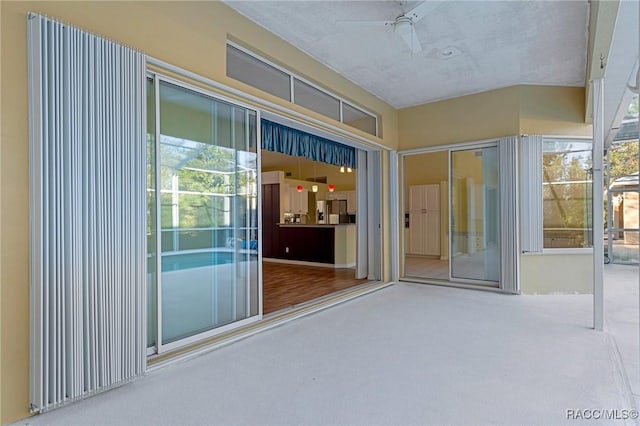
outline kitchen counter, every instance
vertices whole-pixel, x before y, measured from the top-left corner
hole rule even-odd
[[[356,258],[356,224],[313,224],[291,223],[275,223],[277,233],[270,238],[277,238],[276,250],[266,257],[270,259],[278,259],[283,261],[306,262],[316,264],[329,264],[336,268],[349,268],[355,266]]]

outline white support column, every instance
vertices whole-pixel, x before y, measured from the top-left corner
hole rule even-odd
[[[604,138],[604,79],[600,78],[592,81],[593,103],[593,195],[592,205],[593,213],[593,295],[594,317],[593,326],[595,330],[604,331],[604,272],[603,268],[604,258],[603,207],[603,160]]]

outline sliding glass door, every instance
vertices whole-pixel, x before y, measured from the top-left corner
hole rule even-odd
[[[451,279],[472,280],[479,284],[496,284],[500,278],[499,199],[498,162],[498,150],[496,146],[482,148],[451,151],[451,167],[450,171],[451,193]]]
[[[155,125],[155,154],[148,159],[156,166],[149,192],[151,198],[149,218],[156,221],[149,227],[149,272],[150,284],[149,347],[154,345],[159,353],[201,338],[228,325],[259,315],[258,242],[258,194],[257,115],[254,111],[163,80],[156,77],[153,89],[155,96],[155,113],[150,116]]]

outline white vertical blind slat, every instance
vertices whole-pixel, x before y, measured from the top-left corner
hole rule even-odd
[[[42,411],[132,378],[145,372],[146,346],[143,336],[146,316],[146,243],[145,56],[140,53],[39,15],[28,14],[29,39],[31,212],[31,402],[33,411]]]
[[[521,172],[521,183],[520,187],[521,199],[521,251],[539,253],[543,251],[543,207],[542,203],[543,199],[542,155],[543,147],[543,137],[540,135],[527,135],[522,137],[520,162]]]
[[[501,267],[500,286],[503,291],[515,294],[519,292],[519,259],[518,194],[518,137],[509,137],[499,140],[498,146],[500,171],[499,169],[500,203]]]

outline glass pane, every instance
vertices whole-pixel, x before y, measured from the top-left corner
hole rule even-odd
[[[157,249],[156,226],[156,179],[155,175],[156,171],[155,140],[155,93],[153,79],[147,79],[147,306],[147,347],[154,347],[156,344],[157,326]]]
[[[448,191],[448,150],[434,153],[411,155],[404,157],[403,171],[405,194],[405,201],[404,212],[405,216],[404,239],[404,276],[413,277],[443,280],[449,280],[448,241],[448,206],[449,202]]]
[[[257,220],[254,220],[257,191],[256,115],[246,110],[170,84],[162,83],[160,89],[160,138],[162,257],[162,340],[165,344],[255,315],[258,311],[250,309],[257,303],[257,262]]]
[[[637,264],[639,261],[639,252],[638,250],[640,233],[638,231],[620,230],[616,230],[614,233],[614,237],[611,243],[611,249],[612,253],[609,256],[611,262],[616,263],[620,263]]]
[[[561,140],[545,139],[543,147],[543,212],[544,248],[569,248],[588,247],[592,245],[591,240],[592,185],[591,168],[592,145],[590,141]]]
[[[361,130],[372,135],[376,135],[376,118],[354,107],[347,103],[343,102],[343,123],[347,124],[353,127]]]
[[[316,88],[299,80],[294,79],[294,103],[302,106],[336,120],[340,120],[340,104],[339,100]]]
[[[497,147],[486,148],[451,152],[451,198],[452,255],[451,264],[451,277],[493,282],[499,282],[500,260],[498,173]]]
[[[290,90],[290,75],[252,56],[247,54],[232,46],[227,45],[227,76],[243,82],[259,89],[288,101],[291,101]]]

